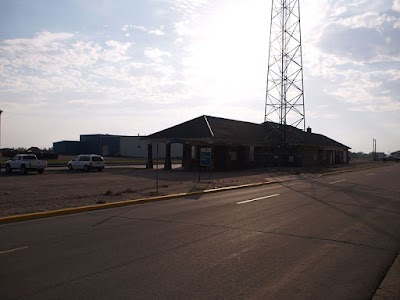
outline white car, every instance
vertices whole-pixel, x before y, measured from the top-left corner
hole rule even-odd
[[[42,174],[47,166],[47,162],[46,161],[38,160],[35,154],[18,154],[6,162],[5,169],[6,173],[10,173],[15,169],[19,169],[22,174],[26,174],[28,170],[29,171],[36,171],[40,174]]]
[[[105,164],[104,158],[100,155],[94,154],[82,154],[84,155],[79,155],[72,160],[68,161],[68,166],[69,170],[80,170],[89,171],[93,169],[100,171],[104,170]]]

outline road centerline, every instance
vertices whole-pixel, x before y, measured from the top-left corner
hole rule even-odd
[[[335,184],[339,183],[344,182],[347,180],[345,179],[341,179],[343,180],[339,180],[332,182],[329,183],[331,184]]]
[[[279,194],[275,194],[271,195],[263,197],[256,198],[248,200],[242,201],[236,203],[237,205],[250,203],[253,202],[261,200],[265,200],[266,199],[276,197],[281,195]]]
[[[8,250],[0,251],[0,255],[4,254],[18,251],[27,249],[30,247],[26,246],[21,247]]]

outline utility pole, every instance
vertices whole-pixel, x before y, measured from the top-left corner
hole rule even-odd
[[[377,158],[376,156],[377,156],[376,144],[376,140],[377,139],[373,138],[373,158],[374,162]]]
[[[303,133],[305,130],[305,118],[304,95],[303,72],[302,49],[300,18],[300,0],[272,0],[268,66],[265,111],[266,144],[269,145],[269,156],[273,156],[275,160],[278,158],[280,166],[294,163],[293,158],[302,161],[302,151],[304,142]]]
[[[1,145],[1,116],[3,112],[4,111],[0,110],[0,147]]]
[[[0,110],[0,148],[1,146],[1,116],[3,112],[4,111]],[[1,162],[0,164],[0,172],[1,170]]]

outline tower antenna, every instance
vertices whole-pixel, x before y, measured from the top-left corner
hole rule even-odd
[[[304,144],[303,140],[305,128],[305,118],[303,74],[302,47],[300,17],[300,0],[272,0],[269,51],[265,109],[265,122],[267,133],[267,144],[270,145],[268,152],[273,155],[280,165],[284,165],[297,161],[301,163],[302,159],[302,149]]]

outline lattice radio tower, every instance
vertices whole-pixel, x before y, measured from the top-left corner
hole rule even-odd
[[[300,18],[300,0],[272,0],[270,35],[268,67],[265,112],[265,117],[264,121],[268,124],[267,141],[273,141],[275,156],[279,157],[280,165],[284,164],[288,160],[293,160],[293,156],[301,156],[301,147],[305,129],[305,111],[304,102],[302,48]]]

